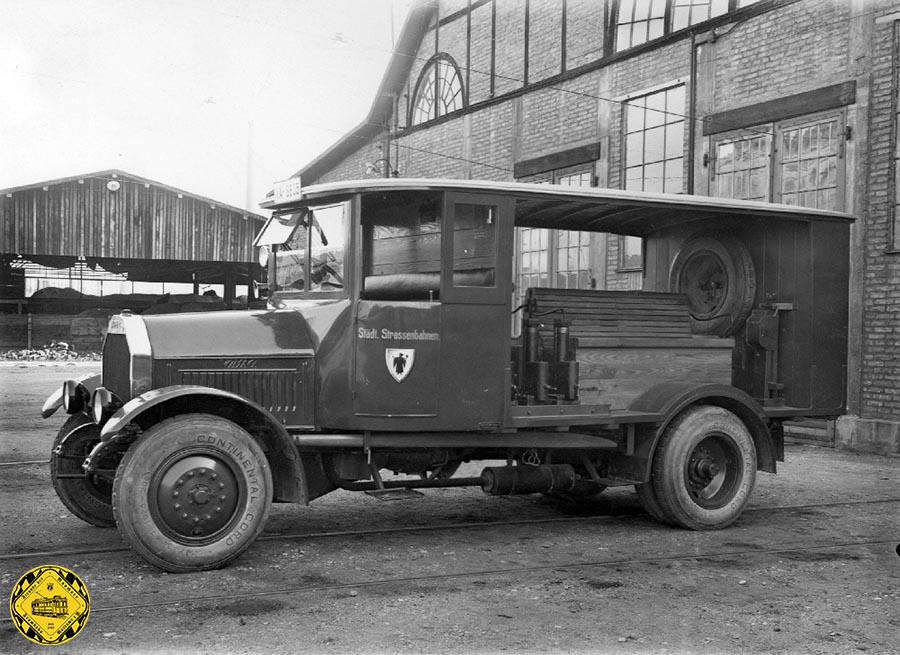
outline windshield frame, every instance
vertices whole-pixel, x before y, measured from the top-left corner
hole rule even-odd
[[[269,221],[274,221],[289,215],[300,214],[295,227],[281,244],[268,244],[271,249],[267,269],[267,278],[270,291],[270,298],[285,298],[332,299],[349,297],[351,279],[352,224],[353,220],[352,199],[346,199],[335,201],[317,203],[302,207],[282,210],[275,213]],[[334,254],[336,250],[342,246],[344,252],[335,259],[340,265],[339,269],[342,286],[329,288],[319,287],[313,289],[307,288],[302,289],[278,288],[278,268],[279,256],[284,257],[284,248],[294,235],[298,229],[306,229],[305,247],[306,253],[312,253],[312,258],[308,254],[303,264],[303,281],[314,279],[313,261],[317,252]],[[343,207],[342,225],[343,233],[339,235],[329,234],[325,238],[321,226],[314,222],[316,213],[335,207]],[[338,248],[327,248],[331,244],[338,244]],[[322,246],[318,245],[321,241],[326,241]]]

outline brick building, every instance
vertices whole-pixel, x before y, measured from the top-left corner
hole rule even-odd
[[[364,122],[300,171],[304,184],[393,173],[408,177],[473,178],[584,185],[733,197],[846,210],[859,217],[852,236],[850,350],[847,366],[848,415],[840,419],[831,436],[838,446],[900,454],[900,145],[898,141],[898,61],[900,57],[900,2],[885,0],[440,0],[415,5],[406,21],[380,89]],[[533,284],[620,289],[641,288],[641,243],[634,238],[522,229],[519,234],[516,273],[519,288]]]

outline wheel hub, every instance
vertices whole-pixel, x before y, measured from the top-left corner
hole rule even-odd
[[[725,266],[719,257],[711,251],[700,251],[692,256],[686,263],[679,282],[679,291],[687,296],[692,315],[696,318],[706,319],[714,317],[723,303],[728,291],[728,281]]]
[[[718,435],[711,435],[699,443],[692,452],[686,466],[686,484],[688,492],[699,505],[708,508],[714,508],[727,501],[738,481],[740,465],[738,455],[727,439]]]
[[[233,517],[241,495],[241,490],[236,477],[225,463],[217,458],[207,455],[189,455],[173,462],[158,476],[155,494],[158,513],[164,528],[182,538],[203,539],[225,528]]]

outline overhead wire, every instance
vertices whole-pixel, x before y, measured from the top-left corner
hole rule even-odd
[[[301,34],[316,40],[364,51],[384,53],[426,63],[432,59],[432,55],[402,54],[382,46],[364,43],[355,38],[349,38],[342,34],[340,39],[324,36],[321,31],[309,30],[287,26],[282,22],[255,20],[251,17],[212,10],[227,18],[245,21],[250,20],[270,28],[280,29],[294,35]],[[622,99],[605,97],[598,94],[565,87],[555,84],[543,85],[539,82],[527,86],[523,78],[468,66],[460,70],[523,85],[516,92],[527,91],[529,86],[534,86],[568,95],[614,104],[624,107],[635,106],[634,98]],[[512,169],[463,157],[450,155],[400,143],[398,147],[508,172]],[[26,74],[83,84],[87,81],[34,71],[26,71],[16,66],[17,71]],[[807,33],[833,25],[847,23],[846,17],[837,20],[809,24],[799,33]],[[368,137],[351,132],[347,135],[341,130],[306,123],[302,123],[319,130],[342,134],[347,138],[370,141]],[[655,112],[689,121],[690,115],[652,107],[640,106],[646,111]],[[755,127],[741,128],[747,132],[775,138],[775,133]],[[766,41],[769,45],[787,40],[796,43],[798,33],[795,29],[788,37]],[[576,53],[576,58],[603,52],[603,46]],[[878,9],[857,14],[856,19],[883,14]],[[372,124],[365,121],[359,126],[383,127],[379,124]],[[701,123],[710,117],[697,117],[692,120]],[[644,98],[646,93],[636,97]]]

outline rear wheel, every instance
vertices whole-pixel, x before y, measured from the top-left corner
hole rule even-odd
[[[696,406],[686,410],[671,423],[662,436],[653,459],[651,482],[656,500],[665,520],[680,526],[697,530],[724,528],[737,520],[748,500],[755,482],[756,452],[752,437],[743,422],[735,415],[724,408],[713,406]]]
[[[642,504],[646,511],[656,520],[662,523],[670,523],[665,514],[664,514],[656,497],[652,482],[649,482],[635,485],[635,489]]]
[[[253,542],[263,528],[272,501],[272,482],[270,468],[261,447],[247,432],[232,422],[212,415],[192,414],[168,419],[147,430],[128,450],[117,473],[113,490],[113,507],[120,532],[136,551],[149,562],[167,571],[184,572],[219,568],[237,557]]]
[[[50,470],[53,487],[61,501],[75,516],[97,527],[113,527],[115,523],[111,501],[112,491],[112,481],[97,475],[82,476],[82,464],[85,458],[100,440],[100,431],[98,426],[88,417],[80,412],[69,417],[54,441],[50,459]],[[82,477],[59,477],[60,476],[78,475]],[[108,467],[115,468],[113,463]],[[99,467],[106,468],[106,464]]]

